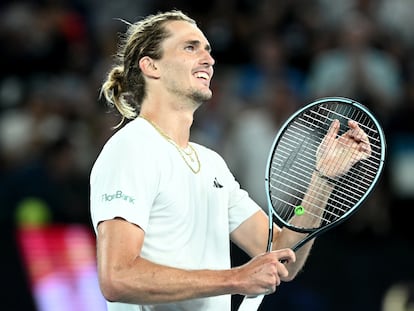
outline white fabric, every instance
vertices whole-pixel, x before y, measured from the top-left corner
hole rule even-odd
[[[252,297],[244,297],[244,298],[238,309],[238,311],[254,311],[258,310],[264,298],[264,295],[258,295],[260,296]]]
[[[233,122],[234,126],[225,144],[224,156],[230,169],[238,172],[237,178],[247,190],[252,198],[261,206],[267,208],[267,200],[265,188],[265,174],[270,150],[278,128],[270,112],[263,109],[250,109],[238,115]]]
[[[229,234],[251,215],[260,209],[239,186],[223,160],[217,153],[200,145],[192,143],[198,154],[201,164],[201,171],[195,175],[185,163],[177,149],[154,129],[146,120],[138,118],[117,132],[107,143],[98,158],[91,172],[91,216],[95,231],[99,222],[116,217],[121,217],[141,227],[146,233],[141,255],[145,258],[157,263],[187,269],[228,269],[230,265],[230,251]],[[192,310],[230,310],[230,295],[181,302],[176,304],[146,306],[138,306],[108,302],[108,311],[157,310]]]

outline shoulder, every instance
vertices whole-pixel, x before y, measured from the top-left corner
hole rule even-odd
[[[130,141],[134,141],[136,143],[142,141],[146,141],[152,133],[152,129],[146,121],[140,118],[136,118],[117,131],[107,142],[104,147],[115,144],[122,144],[126,143]]]
[[[130,152],[138,151],[143,152],[152,148],[156,148],[157,145],[160,145],[159,135],[154,131],[153,127],[144,120],[140,118],[138,118],[131,121],[122,128],[117,131],[106,143],[103,148],[101,153],[110,152],[119,152],[126,149]]]
[[[160,140],[151,126],[141,118],[138,118],[133,120],[120,129],[109,138],[99,153],[95,162],[95,167],[99,163],[122,163],[129,164],[147,160],[154,156],[158,152],[153,152],[161,146]]]
[[[227,165],[223,157],[216,151],[208,147],[201,145],[197,143],[191,142],[192,145],[196,150],[203,162],[207,161],[207,162],[215,165],[219,165],[225,167],[227,170]]]
[[[191,144],[197,151],[197,152],[210,157],[221,158],[220,154],[214,150],[208,147],[195,142],[191,142]]]

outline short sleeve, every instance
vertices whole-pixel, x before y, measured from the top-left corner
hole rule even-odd
[[[157,193],[158,185],[158,172],[157,162],[154,158],[154,154],[150,154],[144,141],[131,143],[130,135],[122,134],[109,140],[98,157],[91,171],[90,184],[90,200],[91,216],[94,229],[96,230],[98,224],[102,221],[119,217],[123,218],[130,222],[135,224],[146,230],[148,224],[150,209]]]

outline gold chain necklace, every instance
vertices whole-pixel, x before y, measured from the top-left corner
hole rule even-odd
[[[152,121],[143,116],[138,116],[141,118],[145,120],[151,124],[157,131],[157,132],[175,147],[178,151],[184,161],[194,174],[196,174],[200,171],[201,167],[201,164],[197,153],[193,146],[189,143],[188,142],[188,147],[184,149],[184,148],[180,147],[175,141],[162,130],[159,127],[159,126]],[[195,160],[193,157],[194,154]]]

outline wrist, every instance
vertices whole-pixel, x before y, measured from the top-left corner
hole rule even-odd
[[[321,173],[317,168],[315,168],[314,173],[318,178],[324,181],[333,186],[337,183],[337,180]]]
[[[245,295],[248,287],[243,269],[243,266],[239,266],[237,267],[233,267],[232,269],[228,270],[228,276],[226,279],[227,284],[230,294],[236,294]]]

